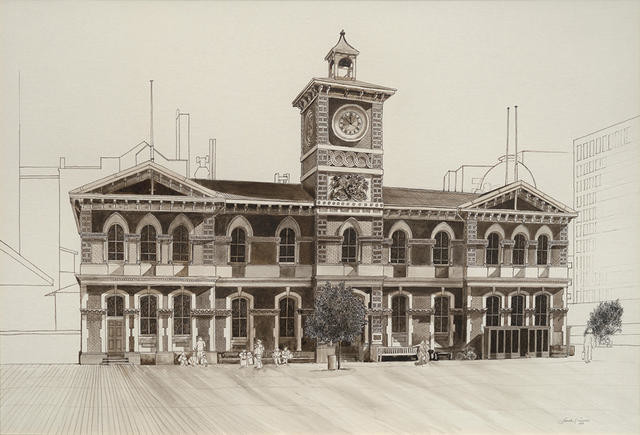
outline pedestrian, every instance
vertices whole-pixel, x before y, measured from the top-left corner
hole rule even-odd
[[[248,353],[246,349],[244,350],[243,350],[239,353],[240,363],[240,368],[242,368],[247,367],[248,363]]]
[[[588,327],[585,332],[584,337],[583,350],[582,357],[585,363],[590,363],[592,359],[593,349],[595,346],[595,340],[592,328]]]
[[[281,364],[288,365],[288,361],[293,357],[293,355],[286,345],[284,347],[281,353]]]
[[[272,358],[275,365],[278,366],[280,363],[281,356],[281,352],[279,348],[275,348],[273,352],[272,353]]]
[[[260,370],[263,366],[262,362],[262,358],[264,351],[264,347],[261,340],[257,338],[255,346],[254,347],[254,356],[255,368]]]
[[[180,366],[186,366],[188,361],[188,359],[184,351],[179,355],[178,360]]]
[[[425,340],[422,340],[418,348],[417,357],[418,359],[415,364],[420,366],[424,366],[425,365],[429,362],[430,358],[428,348]]]
[[[198,337],[195,348],[194,349],[196,353],[198,364],[203,365],[203,358],[206,362],[205,353],[205,343],[202,337]]]

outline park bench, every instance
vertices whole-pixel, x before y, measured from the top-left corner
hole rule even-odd
[[[387,347],[382,347],[378,348],[377,353],[377,361],[381,362],[383,357],[388,356],[417,356],[418,346],[410,346],[406,347],[396,346],[389,346]]]

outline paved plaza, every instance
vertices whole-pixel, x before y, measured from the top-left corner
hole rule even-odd
[[[640,401],[638,361],[631,352],[617,353],[612,349],[597,349],[594,361],[587,365],[577,357],[566,359],[531,359],[492,361],[441,361],[426,367],[417,367],[411,362],[347,363],[344,371],[330,372],[319,364],[301,364],[284,367],[267,366],[261,371],[236,365],[221,365],[207,367],[149,366],[1,365],[0,406],[0,433],[5,434],[79,434],[242,433],[332,433],[521,432],[638,433]]]

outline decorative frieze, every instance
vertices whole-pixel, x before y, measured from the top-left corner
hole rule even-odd
[[[171,317],[172,313],[172,310],[168,308],[161,308],[156,310],[159,317]]]
[[[191,312],[191,316],[196,317],[202,317],[204,318],[211,317],[215,316],[216,312],[216,310],[211,308],[197,308],[195,309],[191,309],[190,314]]]
[[[360,168],[380,168],[382,163],[378,160],[377,162],[380,166],[374,166],[374,162],[371,154],[361,152],[337,150],[328,150],[327,157],[328,157],[327,162],[330,166],[351,168],[355,167]]]
[[[82,315],[92,314],[105,315],[106,315],[106,309],[98,308],[81,308],[80,311]]]
[[[141,312],[140,311],[139,309],[131,308],[127,308],[123,310],[123,314],[126,315],[137,315]]]

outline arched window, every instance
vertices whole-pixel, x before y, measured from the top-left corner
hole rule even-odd
[[[296,249],[295,233],[293,229],[289,228],[286,228],[280,231],[279,262],[284,263],[295,263],[295,247]]]
[[[246,260],[246,234],[243,228],[235,228],[231,233],[230,256],[230,261],[233,263],[244,263]]]
[[[237,298],[232,301],[232,338],[247,338],[247,320],[248,316],[247,305],[247,300],[243,298]]]
[[[157,297],[154,295],[145,295],[140,297],[140,334],[147,335],[155,335],[157,332]]]
[[[541,235],[538,237],[537,250],[537,265],[548,265],[548,237],[545,235]]]
[[[496,233],[491,233],[488,237],[488,244],[486,250],[486,265],[499,265],[499,235]]]
[[[487,310],[486,315],[486,326],[500,326],[500,296],[491,296],[486,298],[486,306]]]
[[[174,331],[174,335],[189,335],[191,332],[190,325],[191,327],[191,296],[187,294],[180,294],[176,296],[175,295],[173,300],[174,304],[173,313]]]
[[[435,239],[436,243],[433,249],[433,263],[437,265],[447,265],[449,262],[449,236],[447,232],[441,231],[436,234]]]
[[[106,298],[107,306],[107,316],[120,317],[124,316],[124,300],[123,296],[118,295],[114,295]]]
[[[343,232],[342,255],[342,263],[356,263],[357,245],[357,236],[355,230],[352,228],[348,228]]]
[[[535,308],[534,321],[535,326],[548,326],[548,299],[547,295],[543,294],[539,294],[535,296]]]
[[[402,264],[406,263],[407,239],[405,231],[397,230],[392,235],[392,243],[390,253],[390,262],[396,264]]]
[[[444,296],[436,296],[434,302],[434,332],[439,333],[449,333],[449,298]]]
[[[172,260],[179,262],[189,262],[189,235],[188,231],[186,227],[181,225],[174,229],[172,236],[173,236],[173,249]]]
[[[124,260],[124,231],[122,227],[118,224],[113,224],[109,229],[107,238],[108,259],[117,261],[120,260]]]
[[[525,235],[519,234],[514,237],[513,257],[512,255],[514,265],[524,265],[525,263],[526,244],[526,240]]]
[[[524,326],[524,304],[525,300],[523,295],[515,295],[511,297],[511,326]]]
[[[291,298],[282,298],[279,302],[279,333],[280,337],[291,337],[295,336],[295,301]]]
[[[155,228],[151,225],[147,225],[141,229],[141,261],[156,262],[156,232]]]
[[[407,332],[407,315],[407,298],[404,296],[396,296],[392,298],[392,332]]]

